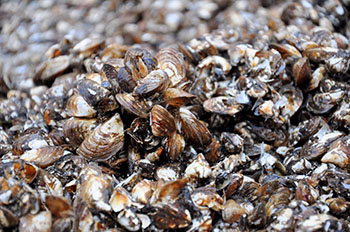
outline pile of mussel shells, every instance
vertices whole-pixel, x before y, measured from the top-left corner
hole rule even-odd
[[[76,43],[64,41],[47,52],[49,58],[38,67],[34,76],[36,87],[27,92],[8,90],[7,98],[1,99],[0,162],[0,229],[26,231],[165,231],[173,230],[190,231],[350,231],[350,98],[349,93],[350,55],[349,42],[345,27],[350,26],[342,19],[348,17],[349,4],[336,1],[326,1],[320,5],[306,1],[284,3],[277,18],[275,8],[266,8],[255,16],[256,24],[246,24],[238,19],[253,20],[251,13],[231,9],[238,21],[229,29],[220,28],[188,42],[164,47],[157,51],[138,44],[132,46],[109,42],[102,37],[90,37]]]

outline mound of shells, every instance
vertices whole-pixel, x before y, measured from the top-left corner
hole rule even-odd
[[[36,70],[33,79],[35,86],[28,91],[8,90],[0,102],[0,229],[19,231],[293,231],[350,231],[350,118],[349,73],[350,61],[348,11],[350,4],[346,1],[297,1],[281,3],[277,1],[251,1],[255,5],[268,7],[254,13],[245,10],[243,2],[237,1],[218,14],[217,21],[224,23],[211,33],[206,33],[185,43],[178,43],[158,49],[138,44],[126,45],[100,37],[87,37],[76,43],[66,38],[46,51],[47,58]]]

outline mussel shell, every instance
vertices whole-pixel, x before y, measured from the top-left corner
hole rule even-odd
[[[189,102],[193,99],[195,98],[195,96],[185,91],[177,89],[178,88],[169,88],[164,92],[163,97],[163,98],[166,104],[171,106],[178,107],[185,104]]]
[[[185,138],[189,140],[193,143],[200,146],[205,146],[210,144],[212,139],[211,133],[203,121],[197,119],[195,115],[188,110],[184,108],[180,108],[179,113],[180,120],[181,124],[181,130],[184,135]]]
[[[237,103],[236,98],[224,96],[219,96],[221,97],[217,97],[211,98],[205,101],[203,105],[204,109],[209,112],[225,115],[230,115],[232,116],[239,112],[243,109],[243,105]]]
[[[143,118],[147,118],[148,117],[148,113],[150,110],[152,106],[147,102],[142,99],[138,99],[131,94],[126,93],[124,94],[117,94],[116,97],[117,100],[120,105],[126,110],[131,113]]]
[[[182,81],[184,79],[185,75],[185,69],[183,55],[175,49],[167,47],[169,48],[164,48],[159,51],[157,55],[158,65],[159,68],[167,73],[170,79],[170,85],[171,87],[176,85]]]
[[[84,119],[73,117],[67,120],[66,120],[63,126],[63,133],[65,137],[71,145],[73,148],[77,148],[84,140],[95,128],[97,125],[97,120],[95,119]]]
[[[90,105],[95,109],[97,110],[101,110],[102,112],[111,111],[117,108],[117,104],[110,91],[103,87],[98,83],[92,80],[85,78],[78,83],[78,88],[79,92],[86,102]]]
[[[107,121],[97,128],[85,139],[76,152],[87,159],[92,160],[105,160],[109,158],[120,150],[121,150],[124,144],[124,128],[123,123],[118,113],[117,113]]]
[[[156,136],[167,136],[172,134],[176,131],[176,127],[175,118],[163,107],[159,105],[154,105],[151,111],[152,131],[152,133]]]
[[[118,83],[121,89],[125,92],[129,93],[133,91],[133,90],[136,86],[136,82],[133,78],[131,74],[129,73],[125,67],[121,67],[118,72],[117,77]]]
[[[135,89],[134,90],[134,94],[137,95],[143,96],[151,94],[158,92],[162,93],[169,85],[169,78],[166,72],[165,72],[161,70],[155,70],[150,73],[144,78],[139,80]]]
[[[97,113],[97,111],[88,104],[83,97],[79,94],[75,94],[69,98],[66,105],[67,111],[70,116],[79,117],[91,118],[95,116]]]
[[[310,63],[307,57],[302,57],[304,58],[300,58],[293,66],[292,71],[296,85],[299,86],[307,86],[311,79],[311,70]]]

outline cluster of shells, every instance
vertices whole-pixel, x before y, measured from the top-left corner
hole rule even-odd
[[[332,1],[313,2],[297,1],[278,4],[279,11],[272,6],[274,1],[261,1],[262,5],[271,6],[254,15],[245,10],[245,1],[238,1],[240,11],[228,7],[221,20],[237,20],[185,43],[179,43],[156,50],[144,45],[125,45],[107,40],[102,37],[90,37],[75,43],[67,38],[49,48],[45,54],[47,58],[37,69],[34,76],[35,87],[28,91],[6,90],[7,97],[0,100],[0,229],[26,231],[171,231],[349,231],[350,219],[350,100],[349,91],[350,53],[348,35],[348,2]]]

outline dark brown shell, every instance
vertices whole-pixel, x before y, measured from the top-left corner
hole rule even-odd
[[[179,107],[182,105],[184,105],[189,102],[193,99],[195,98],[195,96],[185,91],[174,88],[169,88],[164,92],[163,97],[163,98],[166,104],[170,106]]]
[[[97,120],[95,119],[85,119],[75,118],[73,117],[67,120],[66,120],[63,126],[63,133],[65,137],[73,148],[77,148],[92,131],[94,130],[97,125]]]
[[[176,160],[179,156],[184,151],[185,145],[185,141],[182,135],[181,135],[177,133],[173,133],[173,134],[169,136],[166,145],[166,150],[168,154],[168,156],[172,161]]]
[[[293,66],[292,71],[294,77],[295,83],[298,86],[307,86],[310,81],[311,77],[311,70],[309,61],[307,57],[302,57],[304,58],[300,58]]]
[[[117,104],[110,91],[103,87],[98,83],[92,80],[85,78],[78,83],[78,88],[79,92],[86,102],[90,105],[95,109],[104,112],[115,110],[117,108]]]
[[[136,82],[133,78],[131,74],[127,71],[125,67],[121,67],[118,72],[117,77],[118,83],[121,89],[126,92],[129,93],[133,91],[133,90],[136,86]]]
[[[121,150],[124,144],[124,128],[123,123],[118,112],[115,115],[98,127],[85,139],[76,152],[80,155],[90,160],[105,160],[109,158],[120,150]]]
[[[151,119],[152,123],[151,125],[152,129],[152,133],[156,136],[168,136],[172,134],[176,131],[176,127],[175,118],[163,107],[159,105],[154,105],[151,111]]]
[[[204,122],[200,120],[198,120],[196,116],[188,110],[184,108],[180,108],[179,113],[180,120],[181,124],[181,130],[184,135],[185,138],[195,144],[201,146],[205,146],[210,144],[212,139],[212,137],[210,132]]]

